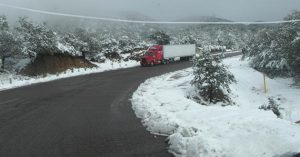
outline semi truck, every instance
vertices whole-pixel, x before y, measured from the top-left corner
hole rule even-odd
[[[159,64],[166,64],[170,62],[175,60],[175,58],[180,58],[180,60],[189,60],[196,52],[196,48],[195,44],[190,44],[188,45],[154,45],[149,47],[145,52],[142,57],[140,61],[141,66],[153,66]]]

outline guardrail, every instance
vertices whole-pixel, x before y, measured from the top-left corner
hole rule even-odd
[[[213,54],[211,55],[216,56],[220,56],[224,58],[232,57],[235,56],[242,55],[242,51],[241,50],[238,50],[234,51],[224,52]]]

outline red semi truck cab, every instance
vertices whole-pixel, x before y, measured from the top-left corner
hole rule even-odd
[[[163,59],[163,47],[160,45],[154,45],[150,47],[146,50],[146,51],[142,58],[141,59],[140,64],[143,66],[151,65],[149,66],[151,66],[162,63]]]

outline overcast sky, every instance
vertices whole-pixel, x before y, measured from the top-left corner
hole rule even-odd
[[[109,17],[120,12],[129,11],[141,12],[146,15],[159,20],[169,20],[167,21],[193,16],[214,16],[236,21],[257,21],[276,20],[280,20],[292,10],[300,10],[300,0],[0,0],[0,3],[3,3],[44,10],[93,16],[102,16]],[[3,7],[0,7],[0,13],[11,14],[17,13],[24,15],[23,13],[12,9],[7,9]]]

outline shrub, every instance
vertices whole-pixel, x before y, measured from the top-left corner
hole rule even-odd
[[[204,101],[211,103],[224,102],[230,105],[232,101],[228,95],[231,91],[229,85],[234,82],[236,82],[234,76],[230,73],[225,65],[221,63],[221,59],[218,57],[211,56],[209,51],[206,50],[202,52],[204,53],[198,54],[196,55],[193,60],[193,71],[194,77],[191,83],[198,89],[199,95]]]

